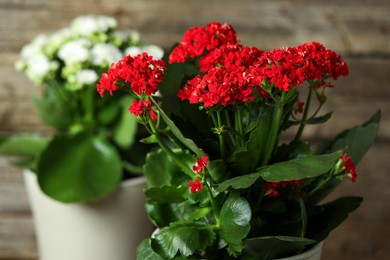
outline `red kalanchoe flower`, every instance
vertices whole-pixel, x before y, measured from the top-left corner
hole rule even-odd
[[[355,182],[357,178],[357,174],[355,165],[352,161],[351,157],[346,153],[342,155],[341,160],[345,161],[344,162],[344,169],[348,176],[351,178],[352,182]]]
[[[132,104],[129,108],[129,110],[133,115],[138,116],[143,115],[145,111],[148,111],[150,117],[154,122],[157,118],[157,116],[155,112],[153,111],[151,101],[149,100],[134,100]]]
[[[149,100],[134,100],[132,104],[129,108],[129,110],[133,115],[138,116],[143,114],[145,109],[147,109],[151,107],[151,101]]]
[[[302,57],[305,63],[305,67],[306,73],[309,79],[313,79],[322,80],[326,75],[331,78],[336,79],[341,76],[347,76],[349,73],[348,67],[344,60],[338,54],[331,50],[326,48],[321,44],[317,42],[309,42],[296,47],[299,53]]]
[[[203,172],[204,168],[208,166],[208,155],[207,157],[206,155],[201,158],[196,158],[196,162],[194,166],[193,167],[194,172],[199,173]]]
[[[156,121],[158,117],[157,115],[152,108],[149,108],[148,113],[149,111],[149,115],[152,120],[152,121]]]
[[[189,58],[194,58],[202,55],[207,52],[209,52],[220,46],[228,44],[228,43],[235,44],[238,42],[236,34],[232,26],[228,24],[223,24],[215,22],[206,25],[206,27],[201,26],[190,28],[183,36],[182,42],[177,46],[173,49],[169,57],[169,63],[173,63],[184,62]]]
[[[252,89],[257,89],[261,81],[261,77],[252,73],[250,68],[255,61],[257,62],[262,57],[263,51],[255,48],[245,47],[238,45],[227,44],[202,57],[200,61],[201,71],[205,71],[205,75],[199,75],[188,81],[186,86],[180,90],[177,96],[182,100],[187,100],[192,104],[201,104],[206,108],[219,105],[223,106],[234,105],[238,102],[248,102],[254,100],[255,97]],[[260,92],[262,97],[266,97],[266,93]]]
[[[282,187],[286,187],[288,185],[292,188],[293,188],[302,184],[303,180],[293,180],[291,181],[284,181],[280,182],[280,184]]]
[[[144,52],[134,57],[128,56],[125,57],[121,60],[111,66],[107,73],[103,73],[99,83],[97,85],[97,89],[100,95],[104,96],[105,91],[109,91],[111,95],[113,91],[117,90],[117,83],[128,83],[132,91],[139,95],[143,93],[150,95],[158,91],[158,85],[163,79],[163,75],[166,70],[165,63],[161,60],[153,60],[153,57]]]
[[[203,186],[201,182],[197,179],[194,181],[192,181],[188,182],[188,184],[190,188],[191,193],[199,192],[201,191]]]
[[[278,183],[276,182],[265,182],[264,185],[266,189],[266,191],[265,196],[272,197],[277,197],[279,196],[279,192],[277,191]]]
[[[100,79],[100,81],[97,85],[97,90],[101,97],[102,96],[103,98],[105,90],[106,91],[109,91],[110,95],[112,95],[112,92],[116,90],[117,90],[117,86],[113,83],[116,82],[118,78],[117,79],[116,74],[114,77],[114,72],[113,70],[110,74],[106,73],[103,73]]]
[[[326,87],[332,87],[331,83],[325,80],[331,78],[335,80],[341,76],[347,76],[349,72],[348,67],[344,60],[335,52],[326,48],[322,45],[316,42],[311,42],[295,47],[291,47],[272,50],[264,53],[263,57],[253,64],[252,73],[256,77],[264,78],[275,87],[284,91],[288,91],[292,88],[300,85],[304,82],[308,80],[316,82],[315,88]]]
[[[294,180],[290,181],[272,182],[265,182],[264,185],[266,189],[266,191],[265,196],[272,197],[278,197],[279,195],[279,193],[278,188],[280,187],[284,188],[288,186],[289,186],[292,188],[293,188],[302,184],[303,180]]]

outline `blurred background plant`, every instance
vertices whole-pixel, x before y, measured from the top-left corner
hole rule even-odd
[[[143,44],[139,33],[134,30],[119,30],[117,19],[108,16],[98,15],[84,15],[75,18],[68,27],[59,30],[49,35],[39,35],[33,41],[22,48],[19,59],[15,65],[17,69],[23,71],[34,84],[42,87],[42,96],[33,98],[36,110],[42,121],[53,129],[53,134],[48,137],[36,134],[22,134],[3,137],[0,141],[0,153],[18,158],[15,163],[20,166],[29,168],[37,173],[39,185],[46,194],[57,200],[65,202],[80,202],[102,198],[113,190],[121,180],[141,174],[144,155],[149,148],[143,148],[136,140],[142,133],[138,132],[137,123],[127,112],[128,97],[113,96],[103,100],[96,92],[95,86],[100,74],[108,69],[110,65],[128,54],[148,53],[156,58],[163,57],[163,50],[159,46]]]

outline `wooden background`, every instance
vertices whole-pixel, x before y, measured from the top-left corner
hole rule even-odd
[[[327,239],[322,259],[390,259],[390,178],[389,174],[390,164],[389,150],[390,146],[390,84],[390,8],[387,0],[331,0],[323,1],[315,0],[275,1],[243,0],[239,1],[231,0],[127,0],[0,0],[0,135],[24,132],[43,132],[47,131],[34,112],[30,97],[39,93],[39,89],[33,86],[23,74],[14,70],[13,65],[18,56],[20,48],[38,34],[51,32],[68,25],[70,20],[78,15],[94,13],[116,16],[123,28],[131,28],[139,31],[146,42],[158,44],[165,48],[180,40],[180,35],[190,27],[216,21],[231,23],[236,30],[242,43],[268,49],[291,45],[297,45],[307,41],[318,41],[341,53],[350,66],[350,77],[338,81],[336,88],[329,92],[329,101],[326,109],[335,111],[332,118],[325,126],[311,128],[304,134],[307,139],[322,139],[333,135],[341,130],[361,123],[378,109],[382,109],[382,121],[379,135],[375,144],[358,167],[359,178],[357,183],[345,182],[332,196],[355,195],[364,197],[363,205]],[[0,259],[38,259],[31,216],[23,185],[21,170],[8,164],[10,158],[0,157]]]

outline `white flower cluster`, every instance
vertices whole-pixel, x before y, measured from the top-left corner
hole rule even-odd
[[[118,26],[117,20],[111,17],[100,15],[86,15],[75,18],[72,22],[69,28],[64,28],[50,35],[41,35],[37,37],[30,43],[22,48],[20,55],[21,57],[15,65],[18,70],[24,71],[29,78],[37,85],[46,84],[54,80],[59,81],[63,84],[70,90],[76,90],[88,86],[95,85],[100,77],[100,73],[108,69],[111,64],[121,59],[126,55],[136,55],[143,52],[147,52],[156,59],[161,59],[164,53],[161,47],[154,45],[144,45],[138,32],[133,30],[125,30],[121,31],[117,30]]]

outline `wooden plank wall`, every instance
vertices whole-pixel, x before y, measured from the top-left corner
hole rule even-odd
[[[336,191],[334,196],[347,195],[364,196],[365,200],[361,208],[346,222],[332,234],[325,244],[324,259],[390,259],[390,225],[389,188],[390,108],[389,104],[390,90],[390,9],[387,0],[346,0],[342,1],[284,0],[279,1],[253,0],[199,0],[195,1],[183,0],[82,0],[0,0],[0,134],[27,132],[44,132],[48,130],[40,121],[34,112],[30,97],[39,93],[39,89],[33,86],[24,75],[13,70],[13,64],[17,58],[20,48],[38,34],[52,32],[67,25],[71,19],[79,15],[95,13],[116,16],[122,27],[139,30],[146,42],[158,44],[166,48],[180,39],[182,33],[192,26],[205,24],[211,21],[229,22],[233,25],[243,43],[267,49],[300,44],[307,41],[318,41],[343,54],[350,66],[350,77],[340,80],[335,89],[331,90],[326,110],[335,110],[333,117],[326,126],[313,127],[304,134],[308,138],[326,138],[341,130],[362,122],[378,109],[382,110],[382,122],[378,139],[358,168],[360,175],[357,184],[346,183]],[[21,176],[21,170],[9,165],[9,158],[0,157],[0,259],[37,259],[37,253],[31,216]]]

